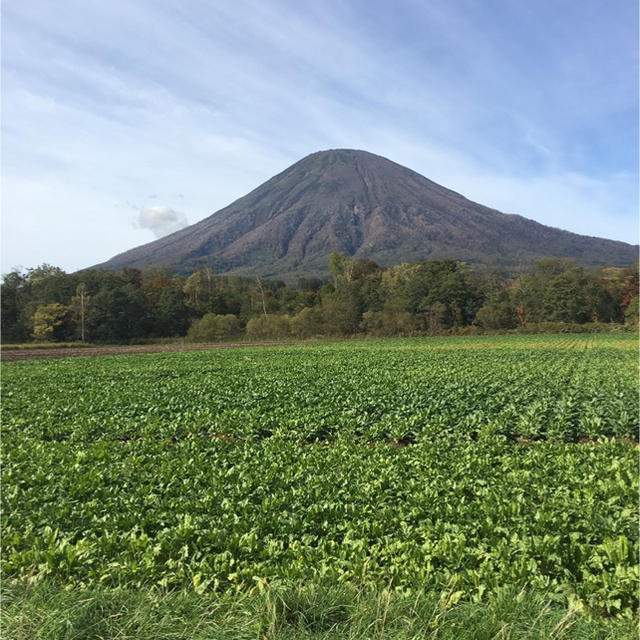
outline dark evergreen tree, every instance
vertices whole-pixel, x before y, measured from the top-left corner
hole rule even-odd
[[[156,336],[169,337],[185,335],[189,325],[188,317],[189,311],[183,301],[182,294],[174,289],[169,288],[162,290],[158,301],[153,310],[152,320],[153,324],[153,331]]]

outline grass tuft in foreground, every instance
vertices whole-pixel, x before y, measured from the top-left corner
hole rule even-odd
[[[378,591],[359,590],[349,584],[302,584],[273,586],[263,585],[253,593],[216,597],[187,592],[162,593],[155,590],[93,587],[85,590],[64,590],[50,582],[31,586],[5,586],[2,611],[2,637],[8,640],[134,639],[139,640],[243,640],[364,639],[511,640],[621,640],[637,638],[634,622],[630,620],[591,618],[583,612],[537,593],[506,589],[486,603],[456,602],[456,593],[407,595],[389,590]]]

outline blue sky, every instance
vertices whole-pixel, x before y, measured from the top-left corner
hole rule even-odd
[[[89,266],[215,212],[309,153],[327,148],[356,148],[378,153],[486,205],[576,232],[637,243],[638,193],[638,17],[637,0],[536,0],[298,1],[184,1],[3,0],[2,9],[2,272],[47,262],[71,271]]]

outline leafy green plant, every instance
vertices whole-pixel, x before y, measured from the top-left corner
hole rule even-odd
[[[634,336],[517,336],[351,342],[279,348],[68,359],[6,364],[3,368],[2,562],[5,582],[54,583],[65,587],[155,588],[230,596],[251,593],[262,583],[339,585],[417,595],[427,590],[444,598],[443,609],[497,598],[506,585],[552,594],[595,614],[625,617],[636,613],[637,557],[637,375]],[[290,610],[292,623],[319,629],[341,623],[350,605],[336,591],[302,587],[277,597],[282,616]],[[321,604],[328,617],[317,619],[308,612]]]

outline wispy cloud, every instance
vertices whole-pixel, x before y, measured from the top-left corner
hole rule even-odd
[[[152,238],[154,227],[133,228],[132,211],[115,205],[122,201],[143,202],[152,199],[197,221],[219,209],[310,152],[333,147],[361,148],[384,155],[480,202],[581,233],[635,241],[637,210],[637,7],[633,2],[515,3],[506,0],[478,3],[471,0],[388,3],[328,0],[317,3],[270,2],[156,3],[104,3],[73,0],[55,6],[45,0],[3,5],[3,271],[18,263],[29,265],[47,261],[72,269],[94,264]]]
[[[141,228],[151,230],[157,239],[184,228],[188,223],[186,215],[167,206],[153,206],[140,211],[137,221],[137,225]]]

